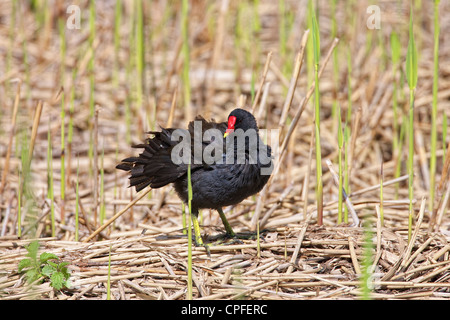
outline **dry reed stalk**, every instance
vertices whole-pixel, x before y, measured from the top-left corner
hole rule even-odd
[[[419,213],[419,217],[417,221],[415,229],[408,244],[407,250],[406,250],[404,255],[402,258],[402,262],[400,266],[401,269],[405,269],[407,267],[407,263],[411,254],[412,248],[414,247],[416,239],[422,223],[424,215],[426,202],[426,198],[423,198],[421,204],[420,210]]]
[[[383,252],[382,251],[381,246],[382,226],[382,221],[381,217],[380,206],[377,205],[376,208],[377,219],[376,226],[376,239],[377,237],[376,246],[376,254],[370,270],[371,273],[373,274],[381,256]]]
[[[281,204],[284,200],[290,193],[293,190],[294,186],[292,182],[283,192],[275,204],[273,204],[263,217],[260,222],[260,228],[264,228],[264,226],[267,222],[268,218],[272,215],[275,210],[278,209]]]
[[[278,283],[278,280],[271,280],[273,281],[259,283],[259,284],[253,287],[246,289],[244,292],[236,294],[229,298],[231,300],[241,299],[242,298],[249,294],[253,293],[253,292],[261,289],[267,287],[274,285]]]
[[[303,242],[306,231],[313,212],[312,212],[306,216],[304,220],[304,224],[302,228],[299,232],[297,238],[297,242],[295,246],[295,248],[290,260],[290,265],[287,270],[286,273],[288,274],[292,273],[293,269],[293,265],[294,265],[296,261],[301,248],[302,242]]]
[[[278,125],[280,128],[284,128],[287,117],[294,95],[302,65],[305,51],[308,38],[310,30],[306,30],[303,35],[301,42],[301,47],[296,57],[295,62],[294,69],[288,88],[288,92],[282,109],[282,113]]]
[[[129,209],[134,206],[137,202],[148,194],[148,193],[153,189],[149,188],[143,192],[126,206],[125,208],[118,212],[101,226],[88,237],[84,240],[82,241],[84,242],[88,242],[91,240],[107,227],[119,217]]]
[[[352,263],[356,274],[359,275],[361,274],[361,268],[359,265],[359,264],[356,253],[354,239],[351,237],[348,238],[349,244],[349,250]]]
[[[269,68],[275,76],[281,83],[285,88],[289,88],[290,85],[289,82],[283,74],[276,64],[273,63],[269,65]],[[303,98],[298,91],[294,91],[294,96],[298,103],[300,103],[302,102]]]
[[[288,143],[296,126],[297,126],[299,120],[308,102],[314,91],[315,83],[313,82],[307,93],[307,95],[303,98],[301,103],[291,123],[287,133],[283,141],[280,151],[279,161],[275,167],[274,172],[271,177],[273,177],[278,171],[280,164]],[[339,40],[338,39],[334,39],[329,50],[322,63],[318,73],[318,78],[320,79],[325,67],[331,56],[331,55]]]
[[[34,118],[31,135],[29,150],[29,154],[28,161],[29,161],[28,165],[30,165],[34,149],[36,139],[37,135],[37,131],[39,124],[42,112],[43,106],[43,102],[40,100],[37,105]]]
[[[260,123],[261,123],[264,113],[267,115],[267,98],[270,90],[271,82],[267,82],[264,88],[263,96],[262,96],[260,104],[258,113],[256,116],[257,122]]]
[[[436,215],[435,228],[437,231],[440,227],[442,223],[442,219],[443,219],[446,208],[450,198],[450,183],[448,183],[447,189],[444,196],[442,197],[436,210],[437,214]]]
[[[343,186],[342,185],[343,191],[343,196],[347,207],[352,216],[353,222],[352,226],[359,226],[360,222],[352,203],[351,202],[349,197],[348,197],[346,192]],[[332,162],[328,159],[326,159],[326,163],[329,169],[335,184],[338,188],[340,187],[339,182],[339,176],[334,169],[333,166]]]
[[[273,177],[277,174],[279,166],[283,159],[282,158],[286,145],[285,144],[283,150],[283,146],[279,154],[274,157],[280,156],[277,159],[274,170],[269,180],[263,189],[260,193],[253,217],[251,223],[251,230],[256,230],[259,223],[259,219],[264,202]],[[299,73],[300,72],[303,58],[309,33],[309,30],[306,30],[302,38],[301,47],[296,59],[296,65],[289,89],[288,95],[285,102],[284,109],[288,109],[292,102],[292,98],[294,94],[297,81]],[[280,125],[280,122],[278,126],[284,126],[284,123]]]
[[[256,93],[251,109],[253,114],[255,113],[257,104],[259,100],[260,95],[265,82],[266,77],[268,72],[272,56],[272,51],[270,51],[267,55],[267,56],[263,71],[260,81],[259,87]],[[262,99],[260,106],[260,114],[262,111],[263,101]],[[256,117],[259,121],[260,117],[260,116]]]
[[[349,197],[355,197],[364,193],[372,191],[377,190],[381,187],[381,184],[378,184],[376,185],[358,190],[351,193],[350,193]],[[405,175],[400,177],[386,181],[383,181],[383,187],[384,187],[407,180],[408,179],[408,175]]]
[[[239,108],[245,108],[246,100],[247,100],[247,96],[245,94],[241,94],[238,98],[236,103],[236,107]]]

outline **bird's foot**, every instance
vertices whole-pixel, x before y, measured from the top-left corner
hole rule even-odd
[[[203,240],[200,236],[200,238],[193,238],[195,247],[204,247],[207,254],[210,259],[211,257],[210,251],[209,244],[203,242]]]
[[[214,244],[221,245],[225,245],[244,244],[243,240],[256,240],[258,236],[256,232],[241,232],[234,233],[225,232],[227,233],[217,235],[210,239],[216,243]],[[264,231],[260,232],[259,236],[262,240]]]

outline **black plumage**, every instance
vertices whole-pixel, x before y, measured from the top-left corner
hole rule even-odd
[[[191,181],[193,196],[191,204],[193,216],[194,228],[197,243],[202,244],[197,220],[198,210],[205,208],[216,209],[219,213],[229,236],[235,236],[222,211],[222,207],[236,204],[248,197],[260,191],[268,181],[270,174],[262,173],[262,169],[270,169],[272,164],[270,147],[265,145],[260,138],[256,121],[252,114],[242,109],[235,109],[230,114],[227,122],[221,122],[207,121],[199,115],[194,121],[189,123],[188,129],[181,132],[190,138]],[[152,188],[159,188],[172,182],[178,195],[183,202],[188,203],[188,192],[187,177],[188,163],[174,163],[172,156],[180,156],[175,148],[180,141],[172,138],[176,129],[163,129],[159,132],[149,132],[152,136],[145,143],[132,146],[136,148],[144,148],[143,152],[137,157],[125,158],[116,168],[131,172],[130,181],[130,186],[139,191],[148,186]],[[217,149],[212,153],[216,160],[212,163],[199,156],[193,148],[196,142],[201,144],[202,157],[206,147],[212,149],[217,143]],[[208,129],[216,129],[221,135],[217,138],[207,142],[201,138]],[[237,134],[250,133],[241,140],[241,145],[245,140],[245,146],[239,146],[239,140]],[[194,128],[201,128],[201,132],[195,132]],[[251,136],[252,132],[256,137]]]

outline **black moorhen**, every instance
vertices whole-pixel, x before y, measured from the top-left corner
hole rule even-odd
[[[269,179],[272,167],[271,148],[263,143],[259,136],[257,123],[252,114],[239,108],[232,111],[228,118],[228,122],[217,123],[213,121],[208,122],[202,116],[197,116],[194,121],[189,123],[188,130],[164,128],[159,132],[148,132],[154,136],[147,139],[145,143],[132,146],[136,148],[144,148],[143,152],[137,157],[124,158],[115,168],[131,172],[130,181],[130,187],[134,186],[137,192],[148,186],[152,188],[160,188],[172,182],[179,197],[184,203],[188,204],[188,194],[187,177],[188,163],[191,162],[191,181],[193,197],[191,204],[196,245],[203,245],[198,220],[198,210],[206,208],[217,210],[225,227],[226,232],[229,237],[236,237],[222,210],[222,207],[236,204],[248,197],[260,191]],[[175,136],[176,130],[178,138],[180,131],[190,138],[189,150],[179,151],[178,140]],[[210,129],[216,129],[219,134],[207,141],[205,133]],[[214,162],[203,157],[210,149],[215,149],[211,154]],[[184,162],[179,160],[181,154],[188,156],[188,161]],[[200,141],[202,159],[199,159],[198,141]]]

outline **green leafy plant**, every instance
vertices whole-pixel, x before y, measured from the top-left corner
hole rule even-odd
[[[68,262],[60,262],[59,257],[54,254],[45,252],[41,253],[38,259],[38,251],[39,245],[38,241],[32,241],[26,248],[28,252],[27,255],[28,258],[23,259],[19,262],[18,269],[20,273],[24,272],[29,283],[46,279],[50,279],[50,285],[57,290],[61,290],[63,287],[70,288],[70,274],[67,268]]]

